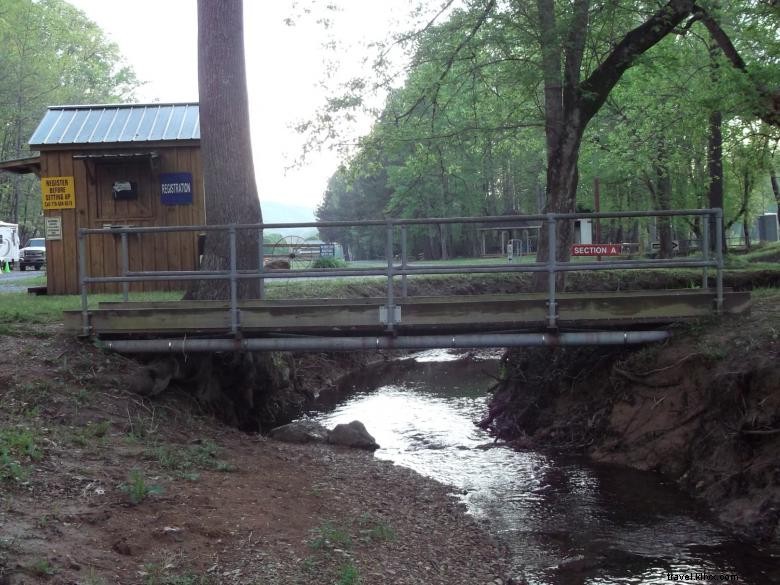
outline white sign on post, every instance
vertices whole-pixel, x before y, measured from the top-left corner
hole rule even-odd
[[[58,216],[54,217],[45,217],[45,232],[47,240],[62,240],[62,218]]]

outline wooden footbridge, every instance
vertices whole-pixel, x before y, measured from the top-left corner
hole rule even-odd
[[[702,218],[701,225],[707,226],[709,216],[719,223],[721,210],[688,210],[679,212],[616,213],[378,221],[153,228],[120,228],[122,232],[144,234],[175,230],[198,231],[226,230],[230,235],[230,270],[206,272],[130,271],[125,260],[117,276],[89,276],[84,239],[107,230],[83,229],[80,233],[82,309],[66,313],[66,328],[77,334],[99,338],[108,348],[122,352],[202,352],[225,351],[316,351],[548,345],[642,343],[664,339],[670,334],[659,326],[714,314],[742,312],[749,307],[749,294],[723,289],[721,272],[723,265],[718,234],[716,251],[710,258],[707,228],[703,231],[700,256],[659,260],[610,257],[602,261],[556,262],[554,252],[546,263],[477,264],[450,266],[408,262],[405,230],[408,225],[496,223],[524,225],[533,220],[543,222],[549,246],[554,251],[558,222],[587,218],[616,218],[655,215],[696,215]],[[236,270],[236,231],[243,229],[259,231],[295,227],[332,227],[345,225],[384,229],[386,240],[386,267],[357,269],[269,270],[260,262],[257,270]],[[701,288],[679,290],[567,293],[556,292],[556,274],[578,270],[651,269],[676,267],[701,269]],[[407,294],[407,280],[420,275],[493,273],[538,272],[547,273],[547,291],[540,293],[494,294],[463,296],[412,297]],[[270,300],[263,297],[267,280],[304,278],[314,281],[315,278],[378,277],[386,282],[385,296],[375,298]],[[232,297],[226,301],[171,301],[143,302],[129,301],[129,283],[159,280],[169,281],[198,279],[229,280]],[[89,286],[109,284],[123,287],[123,301],[101,303],[95,308],[88,308]],[[243,279],[258,279],[262,298],[238,301],[238,283]],[[394,255],[398,235],[401,254]],[[127,249],[120,256],[127,259]]]

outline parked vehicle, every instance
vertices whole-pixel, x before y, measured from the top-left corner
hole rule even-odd
[[[6,262],[14,266],[19,260],[20,256],[18,230],[18,225],[4,222],[0,222],[0,268],[4,267]]]
[[[46,263],[46,257],[45,238],[34,238],[28,241],[28,245],[20,250],[19,265],[19,270],[26,270],[27,266],[34,266],[36,270],[40,270]]]

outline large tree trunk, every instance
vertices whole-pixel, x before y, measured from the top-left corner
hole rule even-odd
[[[249,116],[244,48],[242,0],[198,0],[198,64],[201,131],[201,148],[206,196],[206,224],[260,223],[262,219],[254,173],[249,127]],[[209,232],[206,239],[201,270],[225,270],[229,268],[229,241],[227,232]],[[237,265],[239,269],[258,269],[258,234],[254,231],[241,230],[237,235]],[[194,284],[187,294],[188,299],[223,299],[229,296],[229,285],[227,281],[202,281]],[[258,284],[255,279],[239,281],[239,298],[258,297]]]
[[[634,64],[637,58],[661,40],[693,13],[694,5],[693,0],[670,0],[643,23],[629,31],[585,80],[580,80],[590,5],[589,0],[574,0],[571,4],[571,17],[567,34],[562,38],[556,24],[554,0],[537,0],[545,100],[545,125],[547,144],[547,200],[545,209],[549,212],[571,213],[575,211],[578,179],[578,160],[581,141],[587,125],[599,110],[625,71]],[[569,259],[572,236],[572,222],[559,222],[556,233],[557,259],[564,262]],[[550,256],[546,233],[544,229],[540,235],[537,261],[544,262]],[[538,291],[546,288],[547,278],[543,273],[537,273],[533,284]],[[563,272],[556,281],[559,287],[563,287]]]
[[[777,207],[777,212],[778,226],[780,229],[780,186],[778,183],[778,179],[773,169],[770,174],[770,178],[772,189],[774,194]]]

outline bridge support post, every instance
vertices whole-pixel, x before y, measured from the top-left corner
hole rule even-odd
[[[389,333],[394,331],[395,317],[394,286],[394,268],[393,247],[394,239],[393,237],[394,225],[391,219],[386,222],[386,253],[387,269],[386,312],[386,329]]]
[[[122,274],[123,277],[127,277],[129,269],[128,232],[122,232],[121,237],[121,252]],[[129,301],[129,282],[122,282],[122,290],[124,303]]]
[[[716,261],[717,265],[716,280],[716,312],[721,315],[723,308],[723,269],[724,265],[723,252],[723,210],[720,208],[715,208],[715,226],[716,232],[715,236],[716,246]]]
[[[265,291],[263,274],[264,272],[264,232],[263,228],[259,228],[258,233],[258,271],[260,276],[258,284],[259,286],[259,297],[261,300],[265,299]]]
[[[407,230],[405,225],[401,225],[401,268],[405,271],[408,265],[407,238]],[[403,272],[402,277],[402,291],[401,289],[402,298],[406,298],[408,294],[407,275]]]
[[[702,222],[702,239],[701,244],[703,261],[710,262],[710,218],[709,214],[707,216],[703,216],[700,218]],[[702,289],[706,290],[709,288],[708,273],[708,268],[705,264],[703,271]]]
[[[548,308],[548,329],[557,329],[556,275],[557,261],[557,246],[556,219],[553,213],[547,214],[548,256],[547,264],[548,276],[548,298],[547,302]]]
[[[81,303],[82,335],[87,338],[90,334],[90,326],[88,308],[88,299],[86,277],[87,279],[86,264],[86,235],[79,229],[78,238],[78,267],[80,287]]]

